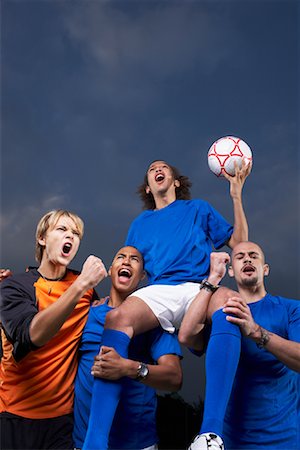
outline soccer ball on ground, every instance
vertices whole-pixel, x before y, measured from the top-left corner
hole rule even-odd
[[[249,164],[252,160],[252,152],[248,144],[241,139],[237,137],[231,136],[227,136],[219,139],[213,143],[208,152],[208,165],[210,169],[216,176],[220,177],[224,177],[224,173],[233,176],[235,172],[234,162],[237,162],[239,168],[241,168],[243,159]]]

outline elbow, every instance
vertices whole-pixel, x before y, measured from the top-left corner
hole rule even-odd
[[[247,242],[249,237],[248,228],[241,231],[239,233],[235,232],[231,235],[231,237],[228,242],[227,245],[232,249],[238,244],[242,242]]]
[[[192,346],[191,345],[191,337],[190,333],[181,328],[180,329],[178,335],[178,339],[180,344],[186,347]]]
[[[170,364],[168,370],[166,374],[165,380],[163,384],[162,389],[170,392],[174,392],[178,391],[182,388],[183,380],[183,374],[181,364],[179,358],[178,359],[175,364]]]
[[[173,392],[178,391],[182,388],[183,380],[183,375],[182,370],[180,365],[180,370],[176,371],[174,382],[174,388]]]
[[[171,379],[167,390],[171,392],[175,392],[179,391],[182,387],[183,381],[183,377],[182,370],[177,370],[179,371],[174,372],[172,376],[172,381]]]

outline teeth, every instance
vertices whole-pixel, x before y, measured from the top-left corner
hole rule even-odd
[[[119,273],[120,276],[124,276],[130,278],[131,274],[131,272],[129,270],[125,269],[121,269]]]
[[[69,253],[71,249],[71,244],[69,243],[65,243],[67,244],[64,244],[63,248],[63,252],[67,254]]]
[[[156,181],[160,181],[164,179],[164,175],[160,174],[156,176]]]

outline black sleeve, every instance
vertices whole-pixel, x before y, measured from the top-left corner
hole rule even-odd
[[[35,270],[22,274],[13,276],[3,281],[0,286],[0,310],[1,314],[0,318],[3,330],[7,338],[13,345],[13,355],[16,361],[18,361],[31,351],[37,348],[31,341],[29,331],[30,324],[33,318],[38,312],[36,301],[34,282],[40,277]]]

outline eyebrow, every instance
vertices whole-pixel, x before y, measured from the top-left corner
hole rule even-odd
[[[129,254],[130,259],[131,257],[135,257],[139,259],[140,259],[140,256],[135,254]],[[117,253],[116,257],[121,256],[125,257],[128,256],[124,253]]]
[[[153,163],[149,166],[148,171],[153,168],[157,165],[161,165],[164,166],[164,165],[168,167],[170,167],[169,164],[165,163],[167,162],[162,161],[161,162],[157,162]]]
[[[255,251],[251,251],[249,252],[239,252],[234,255],[234,257],[246,255],[244,254],[248,253],[251,257],[251,255],[255,255],[259,256],[259,253]]]

